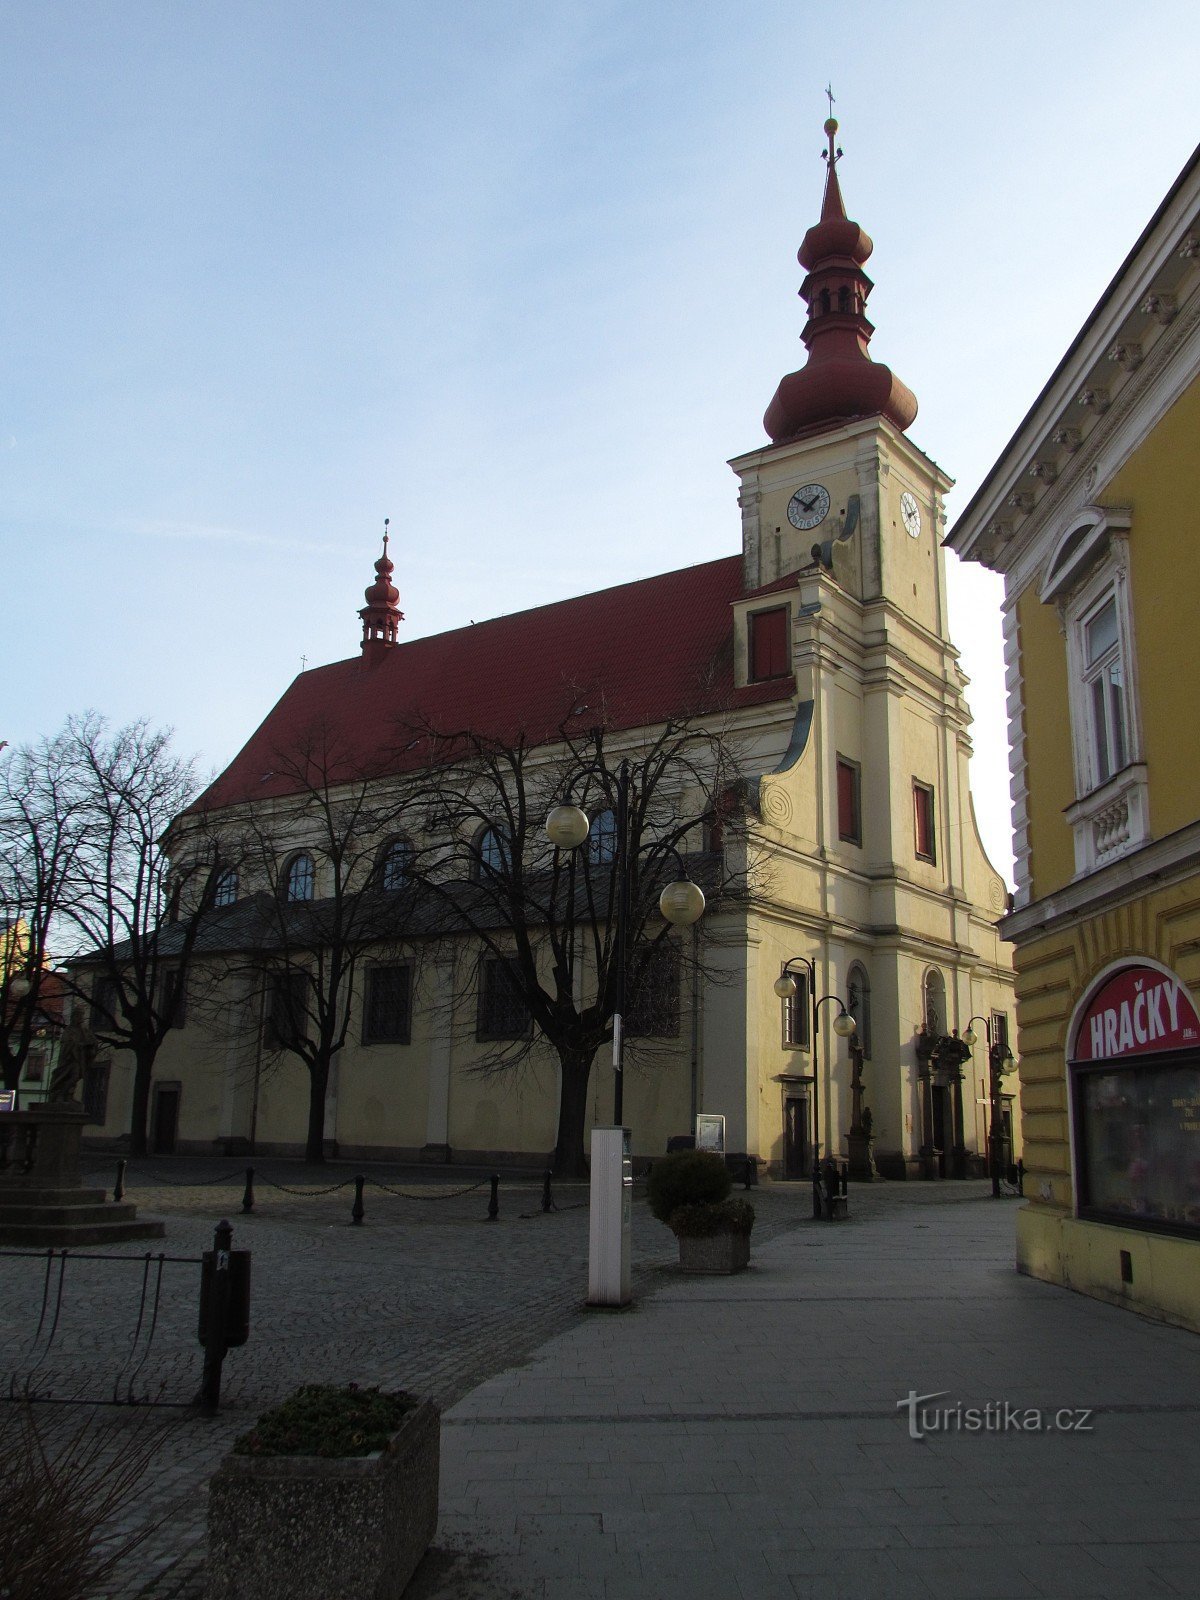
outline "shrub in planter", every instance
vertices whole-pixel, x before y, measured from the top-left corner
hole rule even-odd
[[[647,1198],[653,1215],[668,1225],[674,1212],[683,1206],[697,1204],[715,1204],[726,1199],[731,1189],[731,1179],[722,1156],[709,1151],[678,1151],[654,1162],[648,1179]]]
[[[747,1201],[727,1200],[716,1204],[700,1203],[681,1206],[670,1216],[669,1225],[679,1240],[680,1267],[685,1271],[704,1273],[731,1273],[742,1270],[749,1264],[749,1239],[754,1220],[754,1209]]]
[[[736,1198],[716,1204],[700,1203],[681,1206],[671,1214],[668,1225],[677,1238],[709,1238],[724,1234],[734,1234],[749,1237],[755,1220],[754,1207],[748,1202]]]
[[[208,1600],[398,1600],[434,1535],[437,1521],[440,1419],[437,1407],[404,1394],[385,1395],[373,1389],[308,1384],[240,1437],[210,1482]]]

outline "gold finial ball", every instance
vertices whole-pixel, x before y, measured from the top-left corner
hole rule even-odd
[[[828,135],[833,136],[838,130],[838,121],[831,117],[824,124],[824,132]]]

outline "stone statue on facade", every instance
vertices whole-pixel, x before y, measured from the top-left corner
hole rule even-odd
[[[60,1039],[58,1058],[49,1086],[48,1103],[56,1104],[73,1103],[76,1097],[76,1091],[88,1068],[94,1061],[98,1053],[98,1042],[84,1019],[82,1008],[76,1005]]]

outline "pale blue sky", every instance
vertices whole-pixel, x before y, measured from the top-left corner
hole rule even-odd
[[[390,516],[408,637],[736,551],[740,530],[729,457],[763,442],[760,418],[780,376],[801,363],[798,242],[819,208],[824,83],[835,84],[847,207],[875,239],[874,348],[919,396],[912,438],[958,479],[952,518],[1002,446],[1196,142],[1197,9],[1193,3],[938,4],[557,0],[489,4],[0,0],[0,518],[5,702],[0,738],[36,738],[82,707],[175,725],[180,747],[222,765],[301,667],[351,654],[384,515]],[[1008,870],[1007,782],[996,581],[973,572],[954,584],[952,626],[974,684],[976,804],[994,860]]]

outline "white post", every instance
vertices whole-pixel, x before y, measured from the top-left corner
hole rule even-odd
[[[630,1258],[632,1192],[632,1168],[630,1131],[621,1127],[592,1129],[591,1156],[588,1305],[618,1307],[629,1304],[632,1298]]]

